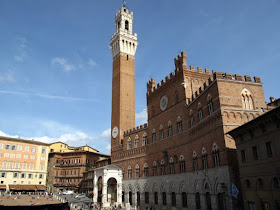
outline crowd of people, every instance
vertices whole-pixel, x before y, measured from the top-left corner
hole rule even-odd
[[[17,200],[22,199],[20,198],[24,195],[29,197],[30,195],[30,203],[31,205],[35,205],[37,199],[37,204],[39,204],[39,201],[43,199],[44,198],[48,201],[53,201],[53,193],[49,192],[29,192],[24,191],[14,192],[6,192],[0,191],[0,202],[4,201],[4,199],[12,199],[10,200],[17,203]]]

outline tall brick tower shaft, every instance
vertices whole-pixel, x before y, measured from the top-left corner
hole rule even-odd
[[[122,6],[122,8],[116,13],[115,18],[115,28],[116,30],[114,34],[111,38],[110,48],[112,53],[113,61],[112,89],[112,99],[111,132],[111,152],[118,150],[120,144],[123,137],[123,132],[128,129],[135,127],[135,67],[134,56],[138,45],[137,38],[137,34],[132,34],[133,18],[133,12],[129,12],[126,6]]]

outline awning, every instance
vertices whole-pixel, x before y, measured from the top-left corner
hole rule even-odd
[[[41,190],[45,190],[46,187],[43,185],[9,185],[10,190],[25,191],[32,191]]]
[[[0,185],[0,190],[4,190],[2,189],[6,190],[6,185]]]
[[[20,190],[20,186],[19,188],[20,185],[9,185],[9,189],[12,190]]]
[[[42,191],[46,190],[46,186],[42,185],[36,185],[37,190],[41,190]]]
[[[36,190],[36,189],[35,185],[20,185],[20,189],[23,190],[27,190],[25,191],[31,190],[29,191],[33,190],[31,191],[35,190]]]

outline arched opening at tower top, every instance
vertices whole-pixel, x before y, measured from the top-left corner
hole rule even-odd
[[[128,30],[129,30],[129,23],[126,19],[125,24],[125,29]]]

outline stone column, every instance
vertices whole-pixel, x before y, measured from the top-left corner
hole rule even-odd
[[[94,178],[93,182],[94,180],[93,186],[94,184],[93,193],[94,196],[93,197],[93,202],[96,203],[97,203],[98,195],[98,189],[97,180],[98,182],[97,177],[95,172],[94,174]]]
[[[140,206],[145,205],[145,192],[141,193],[140,194]],[[151,203],[151,194],[149,194],[149,203]]]
[[[176,193],[176,207],[182,208],[182,194],[180,193]]]
[[[104,207],[108,206],[107,205],[107,183],[103,183],[102,190],[102,202]]]
[[[172,202],[171,193],[166,193],[166,199],[167,207],[171,207],[172,206]]]
[[[163,205],[162,193],[158,192],[158,205],[161,206]]]
[[[125,200],[124,204],[129,203],[129,192],[125,192]]]
[[[117,184],[117,204],[121,204],[122,202],[122,185],[121,184]]]
[[[201,209],[207,209],[206,199],[206,195],[204,194],[200,194],[200,197]]]
[[[211,203],[212,209],[218,209],[217,202],[217,195],[211,195]]]

